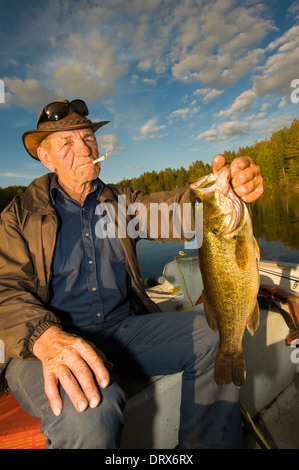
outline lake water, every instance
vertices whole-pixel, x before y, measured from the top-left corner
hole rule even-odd
[[[274,193],[267,193],[253,203],[248,205],[252,219],[254,234],[260,248],[261,256],[262,260],[284,261],[288,262],[299,263],[299,191],[278,191]],[[194,250],[186,250],[184,243],[164,242],[160,242],[144,240],[140,240],[137,245],[137,252],[141,270],[142,278],[151,277],[156,277],[162,274],[163,268],[166,263],[170,261],[182,251],[188,254],[194,252]]]

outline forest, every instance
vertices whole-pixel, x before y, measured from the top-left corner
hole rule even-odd
[[[289,128],[285,127],[273,133],[270,138],[261,141],[247,147],[241,147],[236,151],[230,151],[224,150],[223,154],[228,162],[232,161],[236,156],[250,156],[256,164],[260,166],[264,181],[265,188],[269,190],[299,188],[299,120],[294,119]],[[117,184],[130,186],[134,189],[139,189],[148,194],[158,191],[171,190],[177,187],[188,187],[188,182],[212,172],[212,166],[199,160],[191,164],[188,168],[181,167],[177,169],[167,168],[159,172],[154,171],[150,172],[146,172],[135,178],[122,180]],[[0,212],[12,200],[14,196],[25,191],[26,187],[14,185],[6,188],[0,188]]]
[[[272,190],[279,188],[284,189],[299,188],[299,120],[294,119],[290,127],[286,127],[273,133],[270,138],[256,143],[247,147],[239,147],[238,151],[223,151],[226,161],[231,162],[236,156],[250,156],[253,160],[261,169],[264,181],[265,188]],[[210,173],[212,169],[211,165],[202,162],[197,160],[190,165],[187,169],[182,166],[178,169],[167,168],[159,172],[146,172],[138,177],[130,179],[124,179],[117,184],[130,186],[134,189],[139,189],[148,194],[157,191],[174,189],[176,187],[188,187],[188,182]]]

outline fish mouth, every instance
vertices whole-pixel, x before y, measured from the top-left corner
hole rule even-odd
[[[214,174],[210,174],[203,177],[198,180],[189,183],[190,188],[195,191],[198,190],[202,193],[205,193],[214,192],[216,188],[216,182],[217,178]]]
[[[244,204],[234,192],[230,184],[231,175],[230,170],[230,164],[225,164],[216,175],[213,173],[191,183],[189,187],[203,199],[214,197],[215,199],[215,204],[218,208],[212,218],[216,218],[220,215],[224,216],[224,227],[219,234],[225,238],[230,239],[234,237],[244,216]],[[221,203],[218,202],[221,197]]]

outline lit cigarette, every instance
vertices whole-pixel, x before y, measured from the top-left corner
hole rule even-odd
[[[92,163],[95,164],[102,161],[106,160],[108,157],[108,155],[104,155],[99,158],[93,161]]]

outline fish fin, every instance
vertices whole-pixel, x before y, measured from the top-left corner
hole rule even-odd
[[[260,313],[258,301],[257,301],[255,306],[248,320],[247,325],[246,324],[248,331],[252,334],[250,335],[254,335],[259,325],[260,315]]]
[[[259,261],[260,259],[260,250],[257,242],[255,238],[253,236],[253,244],[256,255],[256,257]]]
[[[235,248],[235,254],[236,262],[238,266],[241,271],[245,271],[248,265],[249,260],[250,256],[248,244],[245,237],[237,235],[236,237]]]
[[[221,352],[217,352],[215,364],[215,382],[219,385],[227,384],[233,382],[237,387],[241,387],[244,383],[246,378],[246,371],[243,350],[241,350],[238,354],[234,355],[226,355]]]
[[[211,329],[216,332],[218,331],[218,327],[217,320],[211,307],[210,306],[208,299],[204,292],[203,293],[203,298],[205,314],[207,321],[208,324]]]

